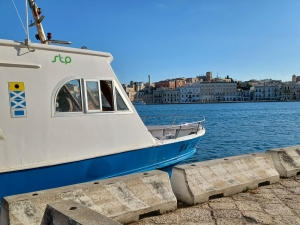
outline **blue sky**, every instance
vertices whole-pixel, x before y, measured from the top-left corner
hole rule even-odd
[[[195,77],[211,70],[214,76],[224,77],[228,75],[235,80],[262,79],[270,78],[290,81],[293,74],[300,75],[300,0],[294,0],[161,0],[92,0],[88,1],[70,0],[37,0],[38,6],[42,8],[45,16],[43,24],[45,32],[52,32],[54,39],[72,41],[72,47],[86,46],[90,49],[109,52],[114,56],[112,67],[122,83],[128,83],[132,81],[147,81],[147,76],[151,75],[151,81],[159,81],[167,78],[184,77]],[[25,39],[25,33],[23,29],[11,0],[0,0],[0,39],[6,39],[21,40]],[[25,25],[25,0],[14,0]],[[30,28],[30,39],[34,41],[35,28]]]

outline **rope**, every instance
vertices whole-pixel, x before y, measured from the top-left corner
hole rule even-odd
[[[16,6],[14,2],[14,0],[12,0],[14,6],[19,18],[25,32],[26,35],[27,33],[27,32],[21,18],[18,11]]]

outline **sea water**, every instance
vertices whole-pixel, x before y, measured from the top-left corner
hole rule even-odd
[[[225,157],[258,152],[264,152],[268,149],[277,148],[295,145],[300,145],[300,102],[248,102],[246,103],[221,103],[199,104],[172,104],[150,105],[135,105],[136,109],[141,117],[152,115],[159,115],[166,118],[170,115],[178,114],[186,116],[187,119],[197,119],[188,115],[197,115],[205,117],[205,123],[206,133],[199,142],[195,155],[180,163],[190,163]]]

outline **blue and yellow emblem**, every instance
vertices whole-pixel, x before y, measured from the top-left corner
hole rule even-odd
[[[26,117],[26,106],[25,89],[24,82],[9,82],[9,91],[10,103],[11,113],[11,117],[14,118]]]

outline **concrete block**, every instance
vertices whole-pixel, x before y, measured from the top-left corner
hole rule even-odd
[[[276,169],[280,175],[280,177],[285,177],[285,178],[299,175],[300,173],[300,146],[292,146],[290,147],[280,148],[268,150],[267,149],[266,153],[271,155],[274,165]]]
[[[259,186],[274,183],[279,181],[279,174],[275,169],[271,157],[267,154],[258,153],[254,154],[237,156],[219,159],[196,163],[177,166],[173,168],[171,179],[171,183],[173,191],[178,200],[193,205],[208,201],[210,199],[217,197],[229,196],[233,194],[241,192],[250,188],[256,188]]]
[[[48,204],[45,211],[41,224],[42,225],[63,225],[61,224],[68,225],[99,225],[97,224],[106,225],[120,225],[122,224],[109,218],[97,212],[74,201],[70,200],[67,200]]]
[[[72,200],[101,214],[121,223],[127,223],[137,221],[141,215],[151,212],[156,212],[163,213],[177,209],[177,201],[175,196],[172,191],[169,178],[168,173],[156,170],[151,172],[134,174],[130,175],[102,180],[69,186],[30,193],[6,197],[2,199],[1,221],[1,225],[11,224],[20,225],[25,224],[36,225],[40,225],[47,204],[50,204],[64,200]]]

